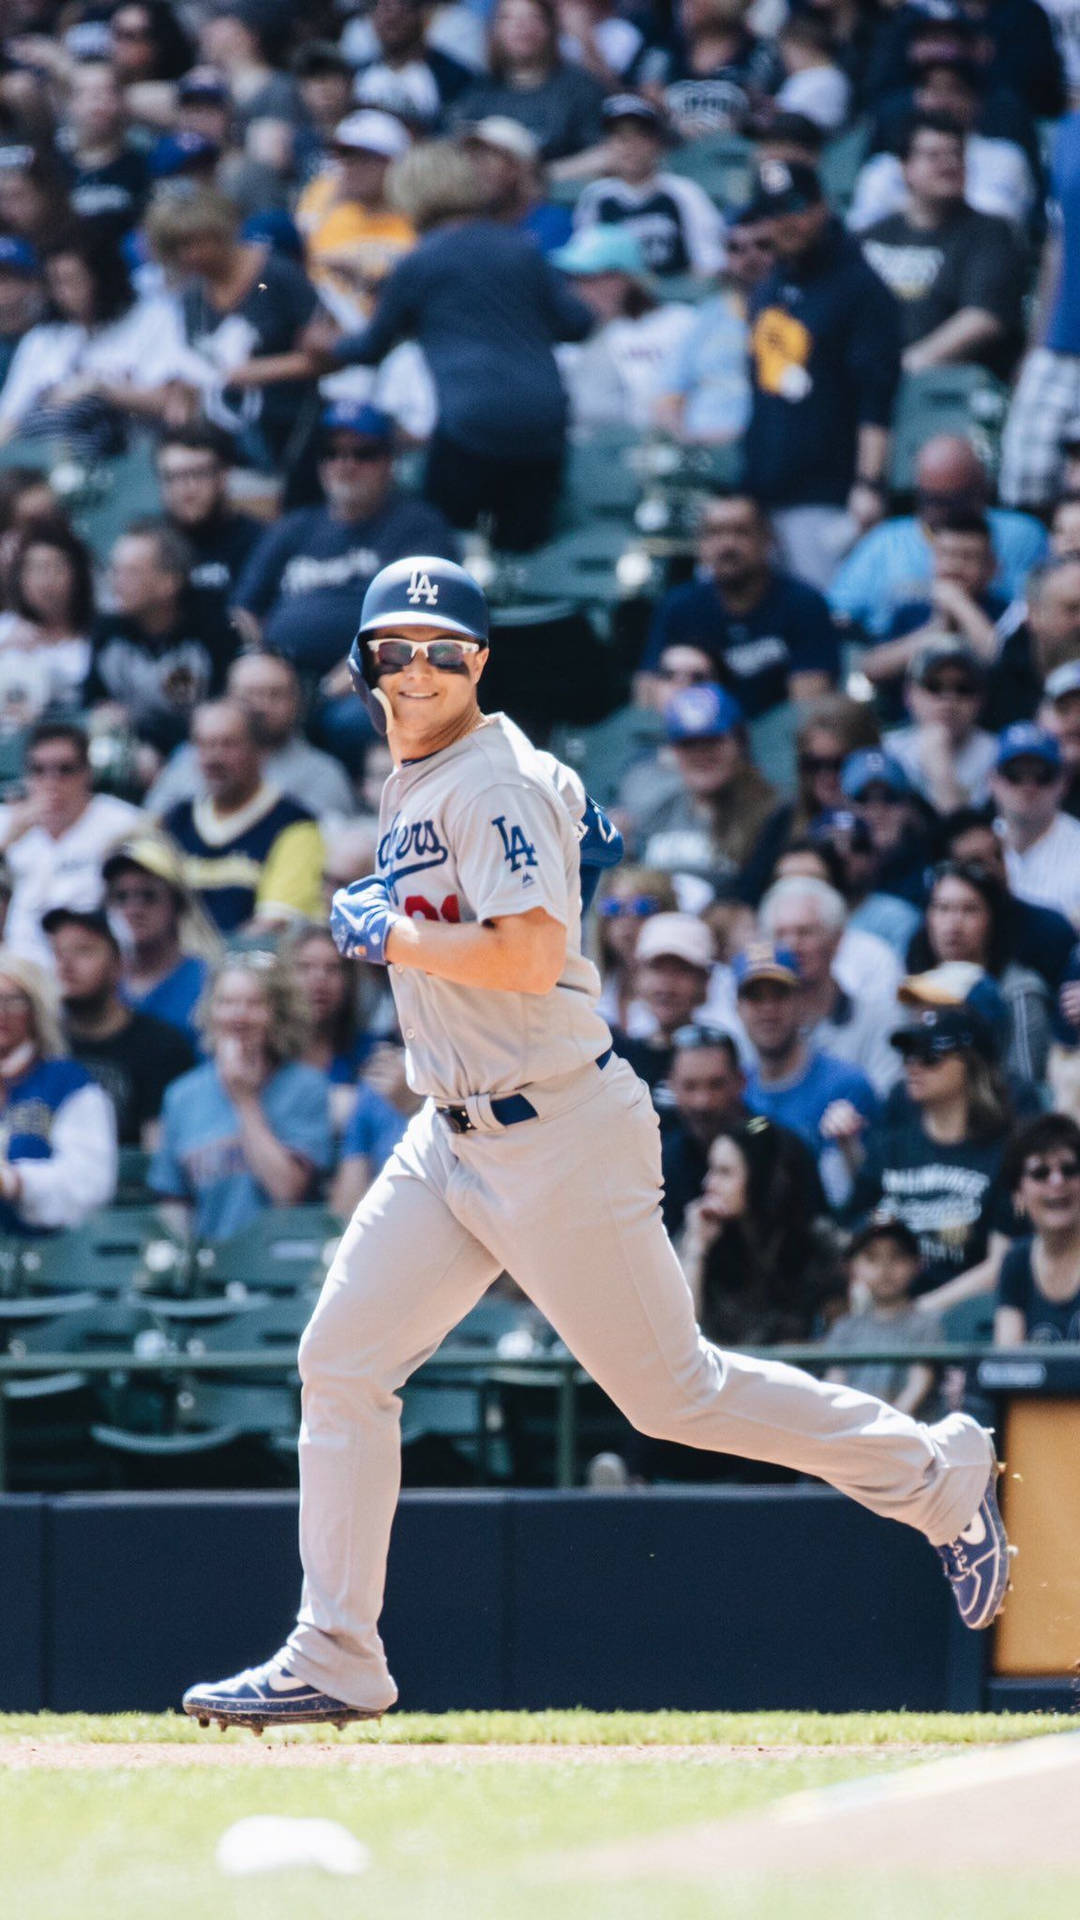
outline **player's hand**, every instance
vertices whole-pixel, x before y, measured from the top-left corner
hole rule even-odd
[[[359,958],[373,965],[387,965],[386,948],[387,939],[400,917],[391,905],[386,884],[380,877],[372,875],[336,892],[333,897],[330,918],[330,931],[340,953],[347,957]]]

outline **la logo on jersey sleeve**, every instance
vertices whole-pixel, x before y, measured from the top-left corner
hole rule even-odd
[[[505,814],[494,818],[491,823],[499,833],[503,847],[504,857],[514,875],[523,869],[534,868],[538,863],[535,845],[528,840],[520,823],[508,824]],[[528,886],[533,884],[532,875],[524,870],[522,884]]]

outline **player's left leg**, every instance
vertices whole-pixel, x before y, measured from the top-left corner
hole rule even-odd
[[[973,1419],[955,1414],[929,1427],[869,1396],[821,1381],[791,1366],[718,1350],[702,1337],[695,1323],[690,1292],[661,1220],[658,1129],[647,1091],[626,1066],[613,1061],[600,1093],[571,1111],[522,1127],[481,1149],[492,1180],[514,1201],[513,1244],[498,1247],[510,1272],[553,1324],[590,1374],[640,1430],[659,1438],[774,1463],[819,1476],[868,1508],[921,1530],[936,1547],[955,1542],[973,1520],[993,1536],[993,1565],[984,1566],[969,1615],[987,1606],[987,1579],[1004,1592],[1008,1558],[993,1499],[995,1467],[992,1440]]]

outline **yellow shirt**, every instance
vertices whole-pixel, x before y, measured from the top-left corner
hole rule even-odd
[[[339,176],[333,168],[317,176],[304,191],[297,206],[296,221],[305,243],[307,272],[318,290],[332,302],[343,300],[364,312],[371,309],[373,292],[398,259],[415,244],[415,232],[407,218],[391,209],[370,210],[357,202],[337,199]],[[347,256],[350,270],[343,271],[333,264],[335,257]]]

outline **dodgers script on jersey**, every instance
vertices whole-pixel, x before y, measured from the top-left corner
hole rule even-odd
[[[459,923],[543,909],[567,928],[567,957],[555,991],[543,997],[459,986],[412,969],[390,967],[390,981],[405,1043],[408,1081],[413,1090],[449,1104],[480,1092],[499,1095],[569,1072],[593,1059],[611,1044],[608,1029],[596,1006],[601,984],[595,968],[582,954],[578,828],[585,795],[575,775],[533,744],[501,713],[443,751],[392,771],[382,797],[377,867],[398,910],[408,916]]]

